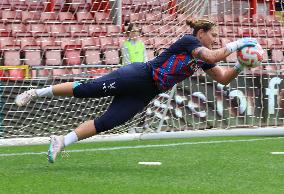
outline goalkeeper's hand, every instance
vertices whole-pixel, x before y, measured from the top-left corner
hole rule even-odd
[[[233,67],[235,71],[239,74],[247,67],[243,65],[238,62],[237,62],[235,66]]]
[[[238,40],[233,42],[227,43],[226,46],[227,50],[231,53],[241,49],[248,46],[255,46],[257,44],[257,40],[254,38],[242,38]]]

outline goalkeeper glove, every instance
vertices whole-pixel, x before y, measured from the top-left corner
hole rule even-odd
[[[257,44],[257,40],[254,38],[242,38],[238,40],[233,42],[227,43],[226,46],[227,50],[231,53],[241,49],[248,46],[255,46]]]
[[[235,71],[239,74],[243,71],[245,67],[239,63],[238,63],[233,67]]]

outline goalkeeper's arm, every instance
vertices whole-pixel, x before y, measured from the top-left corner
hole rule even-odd
[[[252,38],[243,38],[236,41],[228,43],[225,47],[219,49],[213,50],[209,49],[205,47],[200,47],[193,50],[191,54],[192,54],[193,57],[200,59],[208,63],[213,64],[223,60],[232,53],[245,47],[250,46],[255,46],[257,43],[256,39]]]
[[[206,71],[207,74],[214,80],[224,85],[226,85],[228,84],[235,78],[243,71],[244,67],[238,63],[233,67],[222,67],[218,65]]]

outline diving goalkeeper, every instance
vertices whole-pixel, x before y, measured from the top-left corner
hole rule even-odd
[[[149,102],[159,94],[170,89],[176,84],[189,77],[200,68],[205,72],[213,79],[222,84],[226,85],[236,78],[243,68],[239,63],[232,67],[222,67],[215,64],[215,63],[223,60],[232,53],[244,47],[257,45],[257,40],[250,38],[243,38],[227,44],[223,48],[212,50],[212,47],[216,40],[218,35],[218,28],[215,23],[204,19],[198,20],[190,20],[186,22],[193,30],[193,34],[186,34],[179,39],[168,48],[163,51],[159,56],[148,62],[134,63],[120,68],[99,78],[86,82],[68,82],[39,89],[31,89],[17,96],[15,102],[19,106],[25,106],[33,100],[43,97],[64,96],[73,96],[77,98],[98,98],[108,96],[114,96],[112,103],[106,111],[101,117],[86,121],[80,125],[73,131],[63,136],[51,136],[48,151],[48,159],[52,164],[56,159],[57,155],[67,146],[78,141],[111,129],[126,122],[135,116],[138,112],[142,111]]]

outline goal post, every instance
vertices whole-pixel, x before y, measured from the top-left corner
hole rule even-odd
[[[75,129],[78,125],[86,120],[98,117],[104,113],[112,101],[112,97],[106,97],[98,99],[81,99],[66,97],[43,98],[31,103],[26,107],[17,107],[14,103],[16,95],[30,88],[40,88],[69,81],[85,81],[97,78],[121,66],[121,54],[120,50],[123,41],[127,38],[123,26],[126,21],[137,23],[142,32],[139,37],[145,44],[149,60],[156,56],[181,36],[192,31],[185,25],[185,19],[189,17],[197,18],[204,17],[216,21],[219,25],[219,37],[214,49],[220,48],[226,43],[242,37],[250,36],[255,37],[266,51],[263,67],[247,70],[226,86],[218,83],[210,78],[202,71],[198,71],[191,77],[173,87],[170,91],[160,94],[141,112],[132,119],[124,124],[88,140],[97,141],[164,138],[181,138],[206,136],[249,135],[283,135],[284,115],[284,85],[283,38],[284,34],[283,23],[283,7],[276,5],[276,11],[275,15],[270,15],[270,2],[261,2],[255,15],[251,16],[249,1],[183,0],[172,1],[160,0],[139,1],[133,0],[121,0],[119,4],[112,3],[96,8],[91,1],[86,0],[84,4],[69,2],[68,6],[63,4],[55,4],[54,12],[58,18],[41,20],[35,16],[30,18],[33,22],[22,19],[20,25],[13,20],[3,24],[3,28],[12,31],[9,35],[0,33],[0,45],[3,55],[2,60],[4,64],[0,69],[8,72],[8,76],[1,76],[0,81],[1,100],[0,133],[0,145],[21,145],[47,143],[49,135],[56,134],[65,134]],[[6,49],[3,44],[11,39],[15,41],[16,46],[22,48],[5,53]],[[236,61],[234,54],[217,65],[232,67]],[[44,18],[45,14],[40,0],[32,12],[42,11],[40,18]],[[24,72],[23,76],[15,80],[16,71],[9,70],[19,70]],[[21,37],[15,27],[25,29]],[[22,9],[22,17],[27,13]],[[121,26],[115,25],[122,22]],[[121,17],[116,16],[121,13]]]

